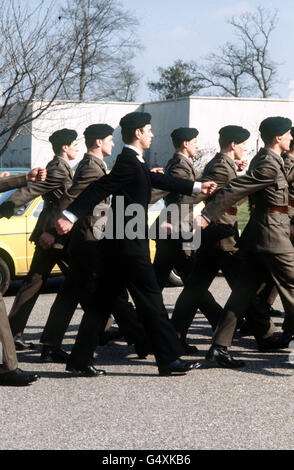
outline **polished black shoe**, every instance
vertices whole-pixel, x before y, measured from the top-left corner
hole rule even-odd
[[[39,375],[31,372],[27,372],[22,370],[18,368],[14,370],[6,373],[0,374],[0,385],[11,386],[24,386],[28,385],[33,382],[34,382],[40,378]]]
[[[185,355],[189,355],[194,356],[192,355],[197,355],[198,353],[199,352],[197,347],[192,345],[189,345],[186,341],[182,341],[181,343],[184,350]]]
[[[70,372],[76,376],[87,377],[91,377],[107,375],[105,370],[98,369],[94,366],[92,365],[87,366],[83,368],[78,368],[67,363],[66,367],[66,371]]]
[[[249,323],[245,320],[240,327],[238,331],[238,334],[240,337],[253,336],[254,334],[253,330]]]
[[[185,361],[181,359],[176,359],[176,360],[172,362],[166,366],[162,366],[158,367],[160,377],[161,376],[168,376],[176,374],[179,375],[183,375],[187,372],[191,371],[191,370],[200,368],[201,366],[200,362]]]
[[[217,345],[212,345],[209,350],[206,356],[206,361],[205,366],[210,367],[215,367],[228,368],[232,369],[244,367],[245,366],[245,362],[241,360],[236,360],[231,356],[226,347],[221,346]]]
[[[16,351],[33,350],[35,349],[35,347],[34,343],[28,342],[25,341],[22,336],[20,337],[14,337],[14,342]]]
[[[110,328],[104,332],[99,340],[99,344],[100,346],[104,346],[105,345],[111,341],[113,341],[121,339],[123,336],[119,328],[115,327],[116,328]]]
[[[283,312],[277,309],[275,309],[271,306],[269,306],[269,315],[272,317],[281,317],[283,314]]]
[[[69,356],[62,348],[59,348],[48,345],[43,345],[41,353],[41,360],[42,362],[51,363],[67,363]]]
[[[293,338],[292,334],[276,332],[269,336],[268,338],[256,340],[257,342],[257,347],[259,352],[272,352],[280,349],[284,349],[289,347],[289,344]]]

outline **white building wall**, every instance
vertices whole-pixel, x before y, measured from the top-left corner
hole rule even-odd
[[[48,140],[49,136],[56,130],[64,127],[77,129],[80,148],[79,156],[74,165],[81,159],[85,151],[83,131],[88,125],[96,123],[107,123],[115,128],[114,137],[115,145],[113,156],[106,160],[109,168],[113,166],[116,157],[121,150],[122,144],[119,122],[122,116],[133,111],[146,111],[152,115],[152,127],[155,136],[150,149],[145,156],[150,166],[164,166],[174,151],[170,135],[173,130],[178,127],[196,127],[199,131],[199,149],[203,152],[202,165],[218,150],[218,132],[221,127],[230,124],[240,125],[247,128],[251,132],[251,136],[248,142],[248,158],[252,157],[261,145],[258,129],[260,122],[266,117],[279,115],[289,117],[294,122],[294,100],[255,99],[237,98],[187,97],[182,99],[145,103],[101,102],[59,102],[47,112],[32,122],[23,135],[18,137],[0,159],[0,167],[30,167],[46,165],[53,155],[51,146]]]
[[[164,166],[173,155],[174,151],[170,134],[175,128],[182,127],[189,127],[189,114],[190,98],[183,98],[181,99],[148,103],[144,104],[144,111],[149,112],[152,116],[151,122],[154,135],[150,151],[145,152],[145,157],[150,166],[151,167]]]
[[[247,146],[247,154],[249,161],[256,153],[257,149],[263,145],[258,131],[261,121],[270,116],[282,116],[290,118],[294,124],[294,100],[288,100],[260,99],[236,98],[212,98],[190,97],[190,110],[189,123],[191,127],[196,127],[199,131],[199,149],[203,151],[205,159],[210,159],[218,149],[218,132],[221,127],[228,125],[238,125],[244,127],[249,130],[251,134]]]
[[[88,125],[99,123],[106,123],[112,126],[115,130],[113,135],[115,144],[113,155],[105,161],[110,169],[116,157],[120,153],[122,146],[121,134],[119,124],[121,117],[130,112],[143,110],[141,103],[113,103],[87,102],[83,103],[77,102],[70,103],[60,102],[38,119],[33,121],[32,130],[32,138],[31,161],[32,167],[43,166],[47,164],[53,157],[52,148],[48,139],[51,134],[58,129],[65,128],[75,129],[78,134],[79,149],[80,149],[78,158],[72,164],[76,165],[86,151],[83,132]]]

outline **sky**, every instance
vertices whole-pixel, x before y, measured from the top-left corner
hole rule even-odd
[[[279,78],[280,82],[276,88],[277,98],[294,98],[294,63],[293,56],[294,32],[294,0],[256,0],[244,1],[224,0],[220,1],[214,0],[122,0],[123,7],[133,13],[139,21],[138,40],[144,48],[134,61],[135,69],[143,75],[142,82],[136,97],[137,101],[149,101],[152,96],[146,85],[146,81],[156,79],[160,76],[155,72],[158,66],[167,67],[173,64],[176,59],[200,61],[209,52],[216,51],[217,47],[234,39],[233,27],[226,23],[226,19],[233,15],[237,15],[245,11],[254,11],[258,5],[271,10],[278,10],[279,21],[275,30],[271,35],[270,57],[280,64],[279,69]]]

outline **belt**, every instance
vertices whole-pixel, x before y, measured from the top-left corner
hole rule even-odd
[[[226,213],[230,215],[235,216],[237,215],[237,208],[233,207],[232,207],[228,209],[227,208]]]
[[[277,212],[285,214],[288,214],[289,212],[289,206],[271,206],[267,208],[269,212]]]

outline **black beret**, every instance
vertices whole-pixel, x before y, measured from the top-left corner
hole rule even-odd
[[[150,124],[151,119],[151,115],[149,113],[137,112],[133,112],[128,114],[121,118],[120,123],[119,123],[121,127],[130,128],[136,129],[141,128],[148,124]]]
[[[171,133],[171,137],[172,139],[176,139],[183,142],[184,141],[189,141],[196,137],[199,133],[199,131],[195,128],[186,128],[182,127],[176,129]]]
[[[224,127],[219,130],[219,134],[222,139],[228,143],[234,142],[237,144],[244,142],[249,138],[250,134],[250,132],[246,129],[242,127],[234,125],[229,125]]]
[[[56,146],[69,145],[75,140],[76,140],[78,133],[74,130],[73,130],[65,128],[64,129],[58,130],[53,133],[49,138],[49,140],[51,144]]]
[[[112,127],[106,124],[92,124],[85,129],[84,134],[85,137],[91,137],[99,139],[103,139],[112,134],[114,130]]]
[[[292,126],[292,123],[290,119],[283,117],[278,116],[274,117],[271,117],[267,118],[261,122],[259,129],[260,132],[262,137],[273,138],[276,136],[280,136],[284,134],[290,130]]]

